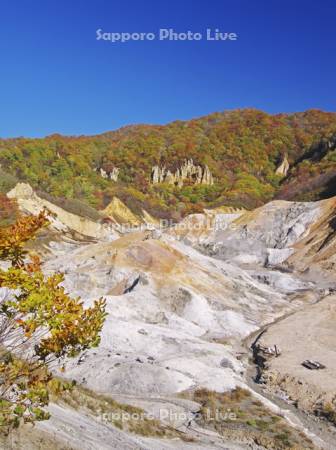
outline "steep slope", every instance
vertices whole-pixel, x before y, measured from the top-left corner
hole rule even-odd
[[[53,369],[58,375],[72,379],[97,395],[106,394],[123,403],[141,408],[159,420],[162,411],[175,413],[179,419],[166,418],[165,424],[174,430],[173,438],[141,437],[116,428],[117,424],[102,422],[99,407],[73,404],[51,405],[52,419],[38,426],[41,442],[47,442],[56,433],[57,449],[66,447],[77,450],[83,447],[82,439],[93,449],[118,447],[146,449],[180,448],[245,450],[286,449],[277,432],[269,440],[269,427],[275,414],[287,417],[298,429],[286,428],[286,441],[295,437],[298,450],[314,448],[299,431],[304,428],[299,418],[289,412],[287,406],[281,408],[258,394],[237,406],[241,421],[213,428],[195,419],[195,412],[200,411],[202,404],[183,397],[201,389],[202,395],[214,396],[206,390],[222,393],[241,387],[248,388],[249,350],[245,346],[245,341],[282,317],[296,313],[324,297],[333,284],[327,278],[323,286],[319,279],[302,276],[295,268],[290,274],[275,269],[301,249],[299,244],[319,229],[318,238],[329,244],[334,238],[330,233],[331,209],[335,207],[335,199],[314,203],[275,201],[253,211],[222,209],[188,217],[180,224],[166,231],[156,229],[129,233],[121,237],[113,236],[109,243],[104,237],[95,242],[71,241],[62,246],[49,241],[51,250],[42,268],[46,273],[65,272],[64,288],[74,295],[80,295],[87,305],[102,295],[106,300],[108,316],[103,327],[101,345],[72,360],[66,361],[65,372],[55,363]],[[246,410],[254,404],[253,421],[245,419]],[[33,208],[39,200],[29,194],[27,206]],[[276,416],[277,429],[284,427],[283,418]],[[266,406],[270,422],[264,423]],[[188,441],[181,441],[181,428]],[[186,424],[190,419],[192,426],[188,430]],[[190,244],[201,249],[203,253],[193,248]],[[316,426],[313,432],[322,432]],[[18,449],[30,447],[24,444]],[[330,354],[334,352],[332,342]]]
[[[72,208],[65,209],[60,206],[63,202],[56,204],[53,198],[49,200],[40,196],[33,190],[29,184],[23,183],[18,183],[5,197],[8,202],[3,201],[3,210],[0,206],[0,218],[6,219],[9,214],[13,215],[18,209],[25,214],[38,214],[41,210],[46,209],[52,213],[49,218],[51,222],[51,228],[57,231],[77,233],[77,239],[81,236],[95,239],[112,240],[117,238],[121,233],[128,232],[142,225],[146,228],[147,225],[152,227],[159,222],[143,210],[141,215],[137,215],[133,213],[118,198],[114,197],[112,201],[103,211],[86,214],[84,208],[84,214],[80,215],[69,211]],[[9,203],[12,199],[15,203]]]
[[[276,197],[290,200],[294,199],[304,201],[309,201],[332,197],[336,195],[336,134],[332,134],[331,136],[327,137],[316,143],[304,153],[292,167],[290,172],[287,178],[282,185]]]
[[[274,201],[252,211],[239,211],[235,213],[199,214],[189,216],[169,231],[172,236],[189,244],[212,256],[234,263],[249,270],[249,272],[272,284],[277,285],[279,276],[276,272],[264,274],[261,269],[265,267],[279,269],[295,273],[295,278],[317,281],[322,289],[326,286],[336,286],[335,278],[336,262],[336,236],[335,232],[336,210],[336,197],[317,202],[291,202],[280,200]],[[280,283],[282,286],[286,277],[282,274]],[[291,278],[288,274],[287,284],[291,285]]]
[[[251,211],[234,214],[220,214],[210,217],[205,214],[192,215],[169,231],[171,235],[215,258],[240,267],[254,279],[265,284],[276,291],[286,293],[291,301],[299,299],[306,304],[297,312],[289,314],[252,334],[248,341],[249,345],[253,346],[255,362],[258,366],[257,377],[261,384],[257,390],[285,400],[288,405],[295,405],[304,411],[324,417],[334,424],[336,411],[334,378],[336,337],[334,333],[336,276],[336,197],[316,202],[290,202],[278,200]],[[318,361],[326,367],[322,370],[316,371],[308,369],[301,364],[306,360]],[[335,440],[334,426],[330,426],[331,439],[325,448],[333,449]],[[274,348],[275,344],[280,353],[275,358]]]
[[[127,224],[134,226],[140,225],[141,221],[139,217],[138,217],[125,205],[115,196],[112,200],[102,212],[106,216],[114,220],[118,223]]]
[[[30,214],[38,214],[41,210],[46,209],[51,212],[50,219],[53,229],[64,232],[71,231],[75,232],[83,236],[99,239],[109,239],[116,238],[118,235],[112,228],[84,217],[79,216],[71,213],[46,200],[39,197],[28,184],[20,183],[8,193],[7,198],[16,200],[19,208],[22,212]]]
[[[288,258],[287,263],[292,266],[303,272],[310,271],[319,273],[321,277],[325,276],[334,277],[336,272],[336,197],[322,201],[318,203],[321,209],[321,214],[316,222],[309,228],[308,232],[300,241],[295,244],[293,255]]]
[[[190,212],[201,212],[204,207],[224,205],[252,208],[260,205],[271,199],[277,191],[279,183],[287,171],[311,146],[336,129],[336,114],[313,110],[301,113],[270,115],[258,110],[246,109],[212,114],[188,121],[176,121],[163,126],[141,125],[125,127],[116,131],[97,136],[66,137],[54,135],[41,139],[28,139],[24,138],[0,140],[0,164],[4,173],[30,183],[35,188],[57,197],[81,199],[102,210],[116,196],[133,211],[140,213],[143,208],[155,217],[173,216],[178,219]],[[9,178],[4,185],[3,190],[12,182]],[[280,169],[286,155],[286,167]]]

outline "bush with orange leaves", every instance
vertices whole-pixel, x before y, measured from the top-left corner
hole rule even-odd
[[[43,211],[37,216],[22,217],[13,225],[0,230],[0,260],[9,261],[9,268],[0,270],[0,432],[19,425],[22,421],[29,422],[48,419],[49,415],[44,408],[48,403],[48,384],[53,378],[48,368],[52,362],[59,361],[67,357],[74,357],[84,350],[98,345],[100,341],[99,335],[106,316],[104,299],[95,300],[93,307],[85,308],[81,299],[70,297],[62,286],[63,275],[58,273],[47,277],[42,273],[39,258],[35,256],[30,258],[25,248],[25,243],[34,238],[39,230],[49,224],[47,211]]]
[[[8,225],[15,221],[18,212],[17,207],[16,201],[8,198],[7,198],[6,194],[0,192],[0,227]]]

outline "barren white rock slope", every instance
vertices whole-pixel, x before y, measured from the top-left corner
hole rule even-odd
[[[91,388],[102,392],[132,393],[142,395],[172,394],[197,385],[221,391],[231,388],[241,381],[242,364],[237,360],[230,345],[215,344],[214,339],[242,339],[260,326],[291,308],[285,299],[268,287],[254,280],[241,269],[220,261],[211,259],[180,243],[164,240],[144,239],[146,234],[136,233],[112,242],[87,245],[46,263],[45,270],[60,270],[66,273],[65,284],[68,291],[81,296],[89,304],[94,299],[103,295],[107,300],[108,317],[105,324],[99,349],[87,353],[80,364],[75,361],[68,361],[66,375],[84,383]],[[130,293],[122,294],[119,289],[125,290],[138,279],[138,283]]]
[[[134,232],[118,238],[115,234],[96,243],[50,243],[49,259],[43,264],[46,272],[61,271],[65,273],[64,287],[73,295],[80,295],[89,306],[95,298],[106,297],[108,316],[102,332],[102,340],[99,348],[88,351],[78,359],[67,361],[65,376],[99,393],[104,393],[152,412],[162,403],[176,410],[181,407],[178,393],[193,388],[202,387],[221,392],[245,385],[246,358],[237,358],[239,352],[243,351],[242,342],[245,337],[285,314],[300,308],[308,299],[302,294],[317,288],[311,280],[298,277],[294,274],[271,270],[263,266],[280,264],[296,253],[298,243],[309,235],[313,225],[323,217],[323,206],[319,203],[305,203],[273,202],[253,212],[195,215],[184,220],[184,227],[177,227],[165,233]],[[198,435],[195,443],[140,438],[92,422],[79,411],[68,410],[62,411],[59,406],[52,406],[53,419],[37,426],[45,433],[58,433],[60,440],[75,449],[136,448],[194,448],[256,448],[243,444],[224,443],[216,433],[210,437],[205,430]],[[191,414],[193,406],[185,404],[183,408]]]

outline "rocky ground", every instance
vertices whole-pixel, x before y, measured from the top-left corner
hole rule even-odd
[[[310,411],[315,403],[322,400],[335,407],[335,385],[333,377],[335,370],[334,296],[328,295],[333,292],[335,246],[334,223],[335,199],[316,203],[295,203],[276,201],[254,211],[214,211],[188,217],[175,227],[167,230],[145,230],[126,234],[112,233],[108,235],[106,227],[91,240],[75,239],[71,232],[71,219],[61,232],[58,223],[49,237],[43,235],[34,247],[45,257],[44,272],[65,272],[65,287],[74,295],[80,295],[88,305],[101,295],[106,298],[108,315],[102,334],[102,341],[99,348],[87,352],[78,359],[67,361],[65,374],[54,367],[56,374],[77,381],[87,392],[67,401],[56,399],[50,406],[52,418],[32,429],[25,427],[7,441],[7,448],[24,449],[103,449],[121,448],[144,449],[185,448],[200,449],[255,449],[310,448],[332,449],[329,438],[323,439],[323,431],[312,430],[262,395],[252,392],[252,400],[215,397],[210,392],[224,393],[242,388],[252,390],[247,378],[251,355],[245,344],[248,337],[267,327],[261,342],[266,346],[277,344],[282,350],[281,356],[270,361],[264,379],[270,389],[279,390],[298,402],[299,407]],[[140,426],[101,420],[102,403],[97,404],[101,394],[131,408],[139,408],[159,422],[155,426],[142,421]],[[231,405],[238,417],[219,423],[196,419],[195,415],[208,401]],[[319,359],[328,367],[322,371],[309,371],[300,365],[303,359]],[[102,399],[107,403],[107,412],[122,408]],[[281,432],[275,433],[274,424],[281,421]],[[200,388],[209,393],[200,397],[195,394]],[[274,422],[264,418],[275,416]],[[308,442],[307,434],[314,444]]]
[[[278,357],[270,358],[267,362],[267,368],[263,374],[264,381],[272,390],[286,392],[290,400],[296,403],[300,409],[312,412],[325,410],[328,406],[334,404],[336,393],[336,381],[335,377],[336,365],[335,351],[336,333],[335,323],[336,315],[336,296],[330,295],[320,301],[301,310],[269,328],[259,341],[263,347],[271,347],[276,343],[282,351]],[[306,360],[318,361],[326,367],[320,370],[309,370],[301,364]]]

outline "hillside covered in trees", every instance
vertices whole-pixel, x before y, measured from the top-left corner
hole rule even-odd
[[[318,177],[328,166],[328,171],[335,171],[336,163],[335,153],[328,146],[327,162],[319,160],[312,149],[318,149],[322,142],[328,142],[336,131],[336,114],[313,110],[300,113],[270,115],[254,109],[246,109],[217,113],[187,121],[177,121],[164,125],[136,125],[95,136],[69,137],[54,135],[39,139],[26,138],[0,139],[0,192],[4,193],[13,187],[18,180],[28,182],[43,195],[60,198],[65,202],[75,201],[84,206],[102,210],[113,197],[117,196],[135,211],[144,208],[154,215],[167,216],[174,210],[173,217],[177,219],[188,213],[220,205],[251,208],[258,206],[277,196],[296,198],[295,185],[300,177],[301,188],[297,192],[298,197],[305,198],[305,192],[310,192],[309,177],[313,174]],[[157,166],[175,172],[186,160],[191,160],[201,167],[208,167],[214,180],[212,184],[197,184],[187,181],[181,187],[164,182],[153,184],[151,178],[153,166]],[[291,169],[289,173],[290,187],[284,176],[274,173],[286,154]],[[324,195],[320,185],[318,190],[309,197],[318,198]]]
[[[322,138],[319,142],[313,144],[295,163],[281,186],[277,196],[288,200],[296,199],[302,201],[312,201],[324,198],[328,198],[336,195],[336,132],[332,136]]]

